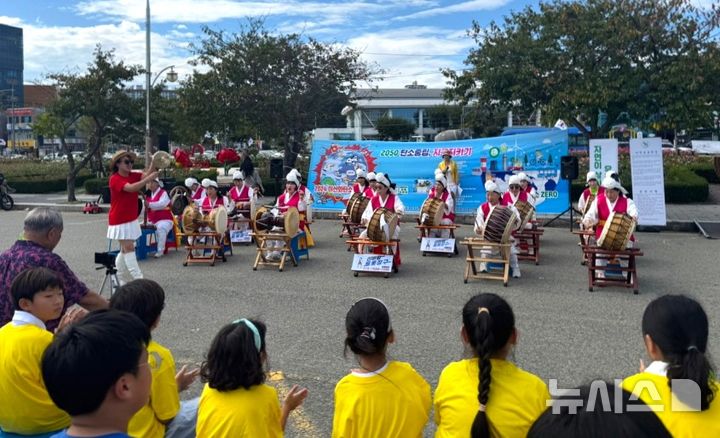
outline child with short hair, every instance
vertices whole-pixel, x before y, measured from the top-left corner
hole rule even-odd
[[[47,436],[65,428],[70,424],[70,416],[53,403],[42,380],[40,363],[43,353],[53,339],[52,333],[46,330],[45,322],[60,318],[64,304],[63,285],[59,276],[47,268],[40,267],[28,269],[20,273],[13,281],[10,290],[15,309],[12,321],[0,328],[0,428],[2,432],[26,435]]]
[[[707,353],[709,326],[707,314],[698,302],[684,295],[664,295],[650,302],[646,308],[642,320],[642,331],[647,354],[654,361],[646,367],[641,363],[641,372],[625,379],[622,384],[623,388],[630,391],[653,408],[660,419],[674,437],[701,437],[720,436],[720,401],[716,400],[719,382]],[[659,395],[659,400],[653,395]]]
[[[335,388],[335,404],[332,436],[345,438],[398,437],[421,437],[429,416],[431,401],[430,386],[425,380],[409,363],[387,360],[387,346],[394,341],[394,335],[387,307],[380,299],[370,297],[359,300],[351,307],[346,316],[346,327],[345,352],[350,349],[356,356],[360,366],[339,381]]]
[[[195,381],[200,369],[189,369],[184,365],[176,375],[174,358],[170,350],[151,339],[147,347],[150,369],[153,377],[150,398],[147,404],[140,409],[130,421],[128,431],[130,435],[144,438],[179,437],[194,437],[198,398],[181,403],[179,393],[189,387]],[[156,282],[146,279],[138,279],[121,286],[110,299],[110,308],[127,311],[136,315],[151,332],[157,328],[165,303],[164,289]]]
[[[93,311],[81,320],[58,333],[45,351],[42,361],[42,373],[49,395],[57,406],[71,415],[71,424],[68,429],[53,436],[53,438],[92,437],[115,438],[128,438],[127,427],[130,418],[148,401],[152,377],[148,366],[147,345],[150,339],[149,329],[134,314],[122,311],[110,309]]]
[[[481,293],[471,298],[463,307],[461,337],[464,344],[472,349],[473,358],[450,363],[441,373],[435,393],[435,421],[437,425],[435,438],[466,436],[475,438],[495,436],[510,437],[525,437],[532,424],[545,410],[550,396],[547,386],[540,378],[514,365],[507,358],[517,341],[517,333],[513,311],[509,304],[500,296],[490,293]]]
[[[196,431],[199,437],[219,437],[248,438],[282,437],[289,413],[302,404],[307,395],[307,389],[294,385],[289,391],[281,409],[276,389],[264,383],[266,375],[263,367],[267,357],[265,340],[266,326],[263,322],[242,318],[222,327],[213,340],[205,362],[201,365],[201,379],[206,382],[200,398]]]

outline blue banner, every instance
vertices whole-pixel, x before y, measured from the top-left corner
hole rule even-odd
[[[351,194],[357,168],[389,174],[391,180],[397,185],[396,190],[408,212],[418,213],[434,181],[434,171],[442,160],[443,153],[449,149],[458,167],[462,192],[456,205],[456,214],[474,214],[480,204],[486,201],[484,184],[489,171],[503,190],[507,190],[507,182],[511,174],[524,172],[530,177],[538,192],[537,211],[542,214],[557,214],[568,208],[569,182],[560,178],[560,157],[568,154],[568,136],[565,130],[550,130],[542,132],[488,138],[441,142],[332,141],[328,140],[316,140],[313,145],[309,174],[309,187],[315,194],[314,209],[324,211],[341,211],[346,207],[344,202]]]

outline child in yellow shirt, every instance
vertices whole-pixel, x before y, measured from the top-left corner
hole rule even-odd
[[[720,436],[720,401],[718,397],[718,380],[707,353],[709,326],[707,315],[698,302],[684,295],[665,295],[654,300],[646,307],[642,320],[642,331],[647,354],[654,361],[646,367],[642,366],[640,372],[625,379],[622,384],[623,388],[632,392],[652,408],[673,436],[679,438]]]
[[[149,366],[152,374],[151,394],[148,403],[133,416],[128,427],[128,435],[146,438],[155,438],[170,437],[174,438],[195,437],[198,398],[181,402],[178,394],[188,388],[195,381],[200,369],[189,369],[185,365],[176,373],[174,358],[169,350],[152,339],[147,347],[148,351]],[[139,317],[151,332],[157,328],[165,303],[164,290],[157,282],[145,279],[138,279],[121,286],[110,299],[110,308],[127,311]]]
[[[307,389],[294,385],[289,391],[281,409],[276,389],[264,383],[266,376],[263,368],[267,357],[265,340],[266,326],[263,322],[242,318],[221,328],[212,343],[205,362],[201,365],[201,379],[206,382],[200,398],[196,431],[198,437],[209,438],[242,437],[257,438],[282,437],[289,413],[302,404],[307,395]]]
[[[60,317],[64,304],[64,298],[61,280],[54,272],[46,268],[41,267],[24,270],[13,281],[10,289],[15,309],[13,319],[0,329],[0,428],[3,432],[27,435],[52,434],[69,426],[70,418],[68,414],[56,406],[50,398],[41,375],[41,359],[46,348],[52,342],[53,336],[46,328],[45,323]]]
[[[332,437],[337,438],[370,438],[421,437],[429,416],[431,402],[430,387],[423,377],[407,362],[387,361],[386,352],[388,344],[394,342],[394,333],[387,308],[383,302],[376,298],[364,298],[354,304],[348,312],[346,318],[346,329],[345,352],[349,349],[356,355],[359,365],[339,381],[335,389],[335,404]]]
[[[531,425],[547,407],[547,401],[550,397],[546,384],[538,377],[519,368],[506,359],[517,340],[517,332],[512,308],[502,297],[491,293],[481,293],[471,298],[463,307],[461,337],[464,344],[472,348],[473,358],[451,363],[441,372],[434,399],[436,430],[435,438],[456,437],[525,437]]]

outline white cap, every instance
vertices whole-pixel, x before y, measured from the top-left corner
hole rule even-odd
[[[386,177],[384,173],[377,173],[375,178],[376,182],[380,183],[389,188],[390,188],[390,180]]]
[[[612,178],[612,175],[618,175],[616,171],[612,169],[609,169],[605,174],[605,178]]]
[[[435,180],[436,182],[440,182],[443,186],[443,187],[447,187],[447,181],[445,177],[442,172],[436,172],[435,175]]]
[[[357,170],[356,168],[356,178],[366,178],[367,174],[366,173],[362,168],[358,168]]]
[[[290,173],[294,173],[298,180],[298,181],[302,179],[302,176],[300,172],[296,169],[292,169],[290,172]]]
[[[511,185],[520,185],[521,180],[519,176],[520,175],[511,175],[508,181],[508,184]]]
[[[521,172],[517,174],[517,175],[520,181],[525,181],[530,182],[530,180],[526,173],[522,172]]]
[[[488,192],[495,192],[499,194],[503,194],[502,193],[498,185],[498,184],[493,181],[487,181],[484,186],[487,193]]]
[[[206,189],[211,186],[216,188],[217,189],[219,187],[216,181],[212,180],[208,178],[204,178],[206,179],[203,179],[201,185]]]
[[[300,187],[300,183],[297,175],[295,170],[293,168],[286,176],[286,181],[294,183],[298,188]]]
[[[372,181],[376,180],[376,173],[374,172],[368,172],[366,178],[368,181]]]
[[[185,179],[185,186],[189,189],[191,189],[193,185],[198,184],[199,184],[198,180],[192,177],[189,177]]]
[[[617,181],[614,178],[610,177],[606,177],[602,182],[602,187],[603,187],[607,190],[615,189],[620,191],[624,194],[628,193],[626,189]]]
[[[233,178],[233,180],[244,180],[244,176],[242,171],[235,171],[232,176]]]
[[[597,181],[598,180],[598,176],[596,172],[594,171],[588,171],[586,175],[586,182],[588,182],[594,179],[595,180]]]
[[[158,178],[155,178],[153,181],[157,183],[158,183],[159,187],[163,188],[164,187],[164,183]]]

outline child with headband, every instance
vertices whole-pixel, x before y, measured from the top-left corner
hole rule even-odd
[[[642,320],[642,334],[647,353],[653,362],[646,367],[641,361],[641,372],[625,379],[622,384],[623,388],[631,392],[651,407],[672,435],[678,437],[701,437],[720,436],[720,401],[717,396],[720,383],[714,370],[707,351],[709,328],[708,317],[701,305],[695,300],[683,295],[664,295],[650,302],[646,308]]]
[[[345,353],[349,348],[356,356],[360,366],[339,381],[335,389],[335,402],[332,437],[345,438],[360,437],[364,438],[421,437],[429,416],[431,400],[430,387],[423,377],[408,363],[387,360],[386,352],[388,344],[395,341],[388,311],[384,303],[376,298],[365,298],[353,304],[346,317],[346,328]]]
[[[450,363],[441,373],[434,399],[436,430],[435,438],[458,437],[484,438],[489,437],[525,437],[531,426],[547,407],[546,401],[550,399],[547,385],[538,377],[519,368],[506,359],[517,341],[517,333],[512,308],[502,297],[491,293],[481,293],[471,298],[463,307],[461,337],[464,344],[472,349],[472,358]]]
[[[264,383],[266,376],[263,367],[267,357],[265,341],[266,327],[263,322],[242,318],[221,328],[212,343],[205,362],[201,365],[201,379],[206,382],[200,398],[196,431],[198,437],[282,437],[289,413],[302,404],[307,395],[307,389],[293,385],[281,408],[276,389]]]

